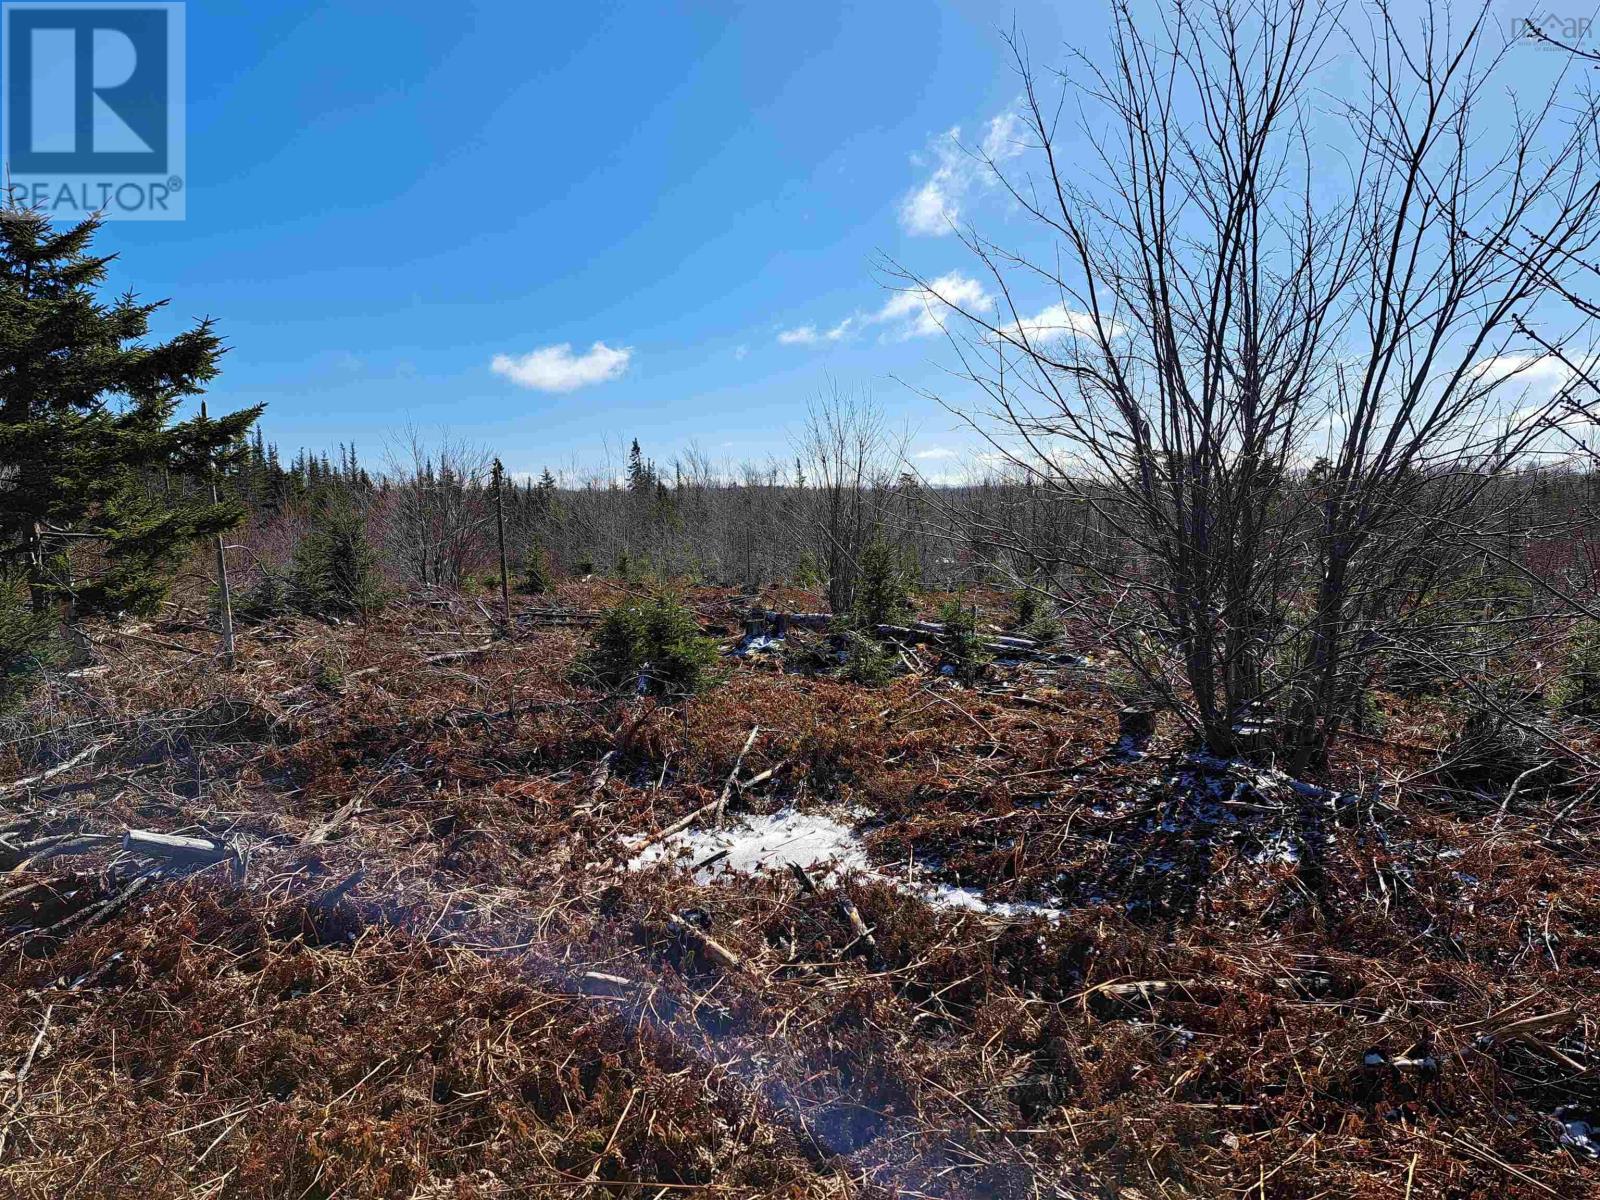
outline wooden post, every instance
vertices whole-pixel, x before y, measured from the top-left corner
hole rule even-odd
[[[221,656],[225,669],[232,670],[236,668],[236,652],[231,601],[231,593],[226,561],[224,536],[219,532],[216,536],[215,543],[220,599],[220,630]],[[214,504],[220,503],[216,466],[208,454],[211,495]],[[201,421],[208,420],[206,404],[202,398],[200,409]]]
[[[497,456],[493,463],[496,520],[499,556],[500,579],[502,598],[502,617],[505,635],[510,636],[512,626],[509,593],[508,562],[505,540],[505,527],[503,507],[503,466]]]

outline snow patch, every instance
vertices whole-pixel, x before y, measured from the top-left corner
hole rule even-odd
[[[655,862],[687,857],[693,865],[720,856],[695,871],[696,881],[706,883],[723,871],[751,874],[770,869],[784,870],[790,861],[811,871],[820,878],[831,878],[843,873],[872,870],[859,839],[850,828],[821,813],[801,813],[789,808],[770,815],[750,817],[727,829],[691,829],[646,848],[629,863],[630,869],[639,869]]]
[[[884,882],[935,907],[954,909],[1017,920],[1035,917],[1058,921],[1067,910],[1029,902],[1012,903],[988,900],[979,889],[935,882],[923,883],[884,874],[873,867],[862,842],[851,827],[823,813],[803,812],[788,808],[769,815],[748,817],[725,829],[695,828],[648,846],[630,860],[629,870],[638,870],[660,862],[686,862],[698,883],[711,883],[723,876],[787,870],[790,862],[805,868],[820,882],[831,882],[853,874]]]

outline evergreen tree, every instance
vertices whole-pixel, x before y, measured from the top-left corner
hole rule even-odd
[[[860,555],[853,615],[857,623],[869,633],[879,624],[896,624],[910,617],[913,610],[909,595],[912,580],[904,550],[879,532],[873,536]]]
[[[0,577],[0,712],[8,711],[28,692],[43,665],[53,657],[60,645],[47,615],[33,611],[28,601],[26,590],[13,580]]]
[[[147,609],[163,595],[170,575],[194,540],[232,527],[244,514],[237,502],[212,503],[209,490],[198,485],[213,462],[225,468],[243,459],[244,437],[260,411],[254,407],[217,419],[172,420],[181,400],[198,394],[215,374],[222,347],[208,319],[164,342],[146,342],[151,317],[166,302],[140,303],[130,292],[107,302],[99,296],[110,258],[89,253],[100,222],[93,218],[59,232],[42,213],[11,205],[0,210],[0,460],[7,468],[0,494],[0,573],[26,582],[33,610],[42,613],[64,599],[75,616]]]
[[[628,476],[628,489],[637,495],[646,492],[653,483],[651,471],[644,461],[640,444],[636,437],[632,442],[629,455]]]
[[[578,662],[575,673],[613,689],[631,689],[658,695],[675,696],[697,693],[711,683],[718,658],[717,643],[701,635],[694,613],[676,597],[663,593],[648,598],[627,600],[605,613],[588,654]]]
[[[534,595],[546,593],[552,589],[554,581],[548,555],[540,539],[535,536],[531,541],[526,555],[519,590],[525,593]]]
[[[367,616],[383,607],[385,598],[376,567],[376,556],[367,540],[365,521],[338,492],[324,494],[311,529],[296,547],[292,569],[292,584],[295,603],[304,612],[324,616]]]
[[[545,468],[537,485],[531,490],[532,508],[533,516],[540,522],[553,521],[559,519],[557,504],[558,483],[549,469]]]

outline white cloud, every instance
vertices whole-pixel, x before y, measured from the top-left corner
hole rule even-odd
[[[923,461],[933,461],[953,459],[957,457],[957,451],[944,447],[932,447],[915,453],[911,456],[916,460]]]
[[[541,347],[519,357],[496,355],[491,363],[491,370],[522,387],[547,392],[566,392],[620,378],[628,368],[634,350],[628,347],[611,347],[597,340],[586,353],[574,355],[570,342]]]
[[[1020,155],[1025,148],[1021,138],[1022,124],[1016,112],[1006,111],[987,121],[978,156],[961,146],[959,125],[932,140],[929,146],[937,163],[928,178],[904,197],[900,207],[900,222],[908,233],[926,236],[942,236],[951,233],[961,214],[962,205],[975,186],[993,185],[989,162],[998,163]]]
[[[827,342],[837,342],[847,337],[855,323],[855,317],[848,317],[831,328],[821,332],[813,323],[779,331],[777,337],[778,343],[786,345],[815,345]]]
[[[979,281],[958,272],[950,272],[933,280],[925,287],[917,287],[898,292],[866,320],[870,323],[888,325],[892,327],[885,335],[890,341],[935,335],[942,332],[954,306],[970,312],[987,312],[994,307],[994,299]]]
[[[1468,373],[1488,389],[1497,389],[1496,397],[1526,402],[1503,413],[1502,418],[1510,429],[1542,428],[1589,429],[1600,428],[1600,411],[1595,390],[1585,384],[1585,375],[1592,378],[1600,369],[1600,356],[1590,355],[1577,359],[1574,368],[1547,354],[1512,353],[1492,356],[1475,363]]]
[[[954,270],[924,284],[897,291],[874,312],[853,314],[827,330],[810,323],[778,331],[777,342],[786,345],[814,346],[841,341],[868,326],[883,326],[881,341],[894,342],[941,334],[956,309],[995,320],[996,297],[978,280]],[[1068,337],[1093,337],[1095,329],[1092,316],[1056,303],[1001,329],[1017,339],[1024,334],[1031,343],[1042,345]],[[1121,337],[1124,331],[1117,322],[1106,321],[1108,336]]]
[[[954,270],[921,286],[896,291],[877,311],[866,313],[856,312],[826,330],[810,323],[778,331],[778,343],[786,345],[814,346],[838,342],[854,336],[864,327],[884,326],[881,340],[889,342],[936,335],[942,332],[954,306],[973,313],[986,313],[994,310],[994,298],[979,281]]]
[[[1502,354],[1481,360],[1470,369],[1471,376],[1488,384],[1525,387],[1549,395],[1553,395],[1574,380],[1574,372],[1565,364],[1551,356],[1539,354]],[[1584,365],[1586,370],[1592,369],[1592,363]]]
[[[951,227],[958,215],[958,210],[937,179],[932,179],[906,197],[902,204],[900,213],[902,225],[912,234],[931,236],[941,236],[952,231]]]
[[[1025,339],[1031,344],[1044,344],[1070,337],[1094,337],[1096,330],[1095,322],[1091,314],[1069,309],[1062,303],[1056,303],[1029,317],[1023,317],[1013,324],[1003,327],[1004,332],[1019,340]],[[1123,330],[1116,322],[1106,321],[1106,331],[1110,337],[1119,337]]]

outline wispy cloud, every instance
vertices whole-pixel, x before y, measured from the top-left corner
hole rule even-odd
[[[957,451],[946,447],[932,447],[914,453],[912,456],[914,460],[923,461],[939,461],[953,459],[958,457]]]
[[[971,312],[988,312],[994,308],[994,299],[979,281],[958,272],[950,272],[930,281],[927,285],[897,292],[876,312],[866,319],[868,323],[887,326],[884,336],[886,340],[903,340],[940,334],[952,314],[952,306]]]
[[[950,314],[950,306],[962,307],[967,312],[988,312],[994,308],[994,298],[978,280],[954,270],[924,285],[897,291],[873,312],[856,312],[825,331],[815,325],[798,325],[778,332],[778,341],[784,346],[825,346],[831,342],[840,342],[874,326],[882,327],[882,341],[897,342],[913,338],[928,338],[943,331]]]
[[[847,317],[831,328],[820,331],[813,323],[779,331],[777,339],[780,344],[809,346],[841,341],[848,336],[856,321],[856,317]]]
[[[976,314],[991,313],[995,306],[995,299],[979,281],[958,271],[951,271],[930,281],[925,285],[898,290],[877,309],[869,312],[858,311],[826,329],[810,324],[780,330],[776,339],[783,345],[816,346],[847,340],[872,327],[880,328],[880,341],[894,342],[941,334],[955,307]]]
[[[989,162],[998,163],[1020,155],[1025,148],[1021,135],[1023,123],[1015,112],[1007,111],[993,117],[986,123],[984,135],[976,153],[962,144],[960,127],[956,126],[931,140],[929,148],[935,165],[929,176],[902,199],[899,215],[902,227],[912,235],[943,236],[952,232],[961,215],[963,205],[974,188],[992,186]]]
[[[1552,395],[1576,380],[1572,368],[1550,355],[1513,353],[1494,356],[1481,360],[1470,369],[1474,378],[1488,385],[1522,386],[1534,391]],[[1592,371],[1594,364],[1592,360],[1584,365],[1585,371]]]
[[[950,319],[959,310],[995,323],[1000,330],[1019,340],[1025,335],[1030,344],[1043,345],[1069,337],[1093,337],[1096,326],[1091,316],[1057,303],[1007,325],[995,316],[996,298],[980,280],[954,270],[922,284],[897,291],[876,310],[856,313],[825,330],[812,323],[778,331],[777,340],[783,345],[816,346],[837,342],[874,327],[880,329],[880,342],[891,343],[943,334]],[[1107,320],[1106,333],[1117,338],[1124,332],[1120,324]]]
[[[1089,313],[1068,309],[1063,303],[1056,303],[1031,316],[1022,317],[1014,323],[1002,327],[1002,331],[1019,340],[1025,340],[1032,344],[1045,344],[1069,337],[1095,337],[1096,329],[1094,318]],[[1109,320],[1104,322],[1108,336],[1115,338],[1121,336],[1123,329],[1118,323]]]
[[[541,391],[562,393],[619,378],[627,371],[634,351],[629,347],[612,347],[596,340],[585,354],[574,354],[570,342],[541,347],[519,357],[496,355],[491,363],[491,370],[522,387]]]

